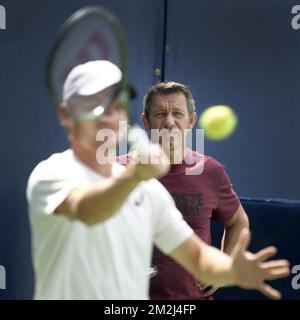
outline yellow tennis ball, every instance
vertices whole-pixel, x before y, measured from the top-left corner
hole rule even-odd
[[[216,105],[218,106],[213,106],[206,109],[201,115],[199,121],[199,126],[204,129],[204,133],[207,138],[214,140],[222,140],[230,136],[234,131],[236,127],[238,122],[238,118],[234,112],[229,106],[221,105]]]

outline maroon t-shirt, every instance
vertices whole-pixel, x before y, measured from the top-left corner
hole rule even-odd
[[[167,175],[160,179],[160,181],[170,193],[174,199],[177,207],[182,214],[187,223],[191,226],[195,233],[207,244],[211,244],[211,219],[223,223],[231,218],[239,207],[240,202],[232,187],[232,185],[223,165],[213,158],[205,155],[197,165],[190,165],[189,159],[181,164],[172,165],[170,171]],[[150,287],[150,299],[182,300],[186,299],[189,300],[204,299],[202,292],[199,287],[195,278],[186,271],[172,259],[164,255],[159,249],[154,248],[152,264],[156,266],[158,273],[151,278]],[[188,149],[186,159],[193,157],[200,154]],[[127,157],[121,156],[118,161],[122,164]],[[187,175],[186,172],[193,173],[190,169],[194,170],[194,174]],[[200,175],[202,166],[203,170]]]

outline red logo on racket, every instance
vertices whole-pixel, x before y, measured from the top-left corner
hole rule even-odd
[[[109,60],[110,54],[108,45],[106,39],[100,32],[94,31],[80,47],[78,51],[75,55],[71,65],[64,70],[60,78],[61,81],[64,82],[67,76],[74,66],[90,61],[94,60],[101,55],[102,60]]]

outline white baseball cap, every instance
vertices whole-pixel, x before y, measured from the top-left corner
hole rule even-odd
[[[90,61],[79,65],[73,68],[66,78],[63,88],[63,101],[66,101],[72,97],[76,95],[83,96],[90,96],[102,91],[103,90],[120,82],[122,78],[122,73],[120,69],[114,64],[109,61],[105,60],[96,60],[94,61]]]

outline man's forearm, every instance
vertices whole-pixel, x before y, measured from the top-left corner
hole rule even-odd
[[[249,224],[248,220],[242,222],[236,223],[229,227],[225,227],[222,239],[221,248],[222,251],[230,255],[231,255],[232,252],[240,236],[242,230],[245,228],[249,229]]]
[[[121,175],[114,177],[109,177],[99,182],[89,186],[77,188],[70,192],[66,199],[55,209],[55,214],[62,214],[72,219],[78,219],[88,225],[94,225],[107,219],[116,213],[122,206],[130,194],[141,181],[146,181],[153,178],[159,178],[167,173],[170,166],[164,153],[158,145],[149,145],[149,154],[154,163],[146,164],[140,163],[140,157],[138,152],[133,156],[133,160],[131,164],[125,168]]]
[[[231,285],[235,283],[232,266],[232,258],[217,249],[206,244],[194,234],[185,241],[185,242],[173,251],[170,256],[201,282],[217,286],[224,286]]]
[[[199,259],[199,270],[201,270],[197,277],[199,281],[202,281],[206,283],[217,287],[228,286],[235,284],[235,281],[232,266],[232,261],[229,256],[224,254],[215,248],[207,245],[203,246],[201,251],[201,255],[204,259]]]
[[[110,217],[118,211],[130,194],[138,184],[139,182],[134,176],[133,172],[134,168],[127,168],[119,177],[112,177],[86,188],[80,189],[76,191],[74,200],[73,201],[72,214],[73,218],[80,220],[89,225],[93,225],[102,222]]]

